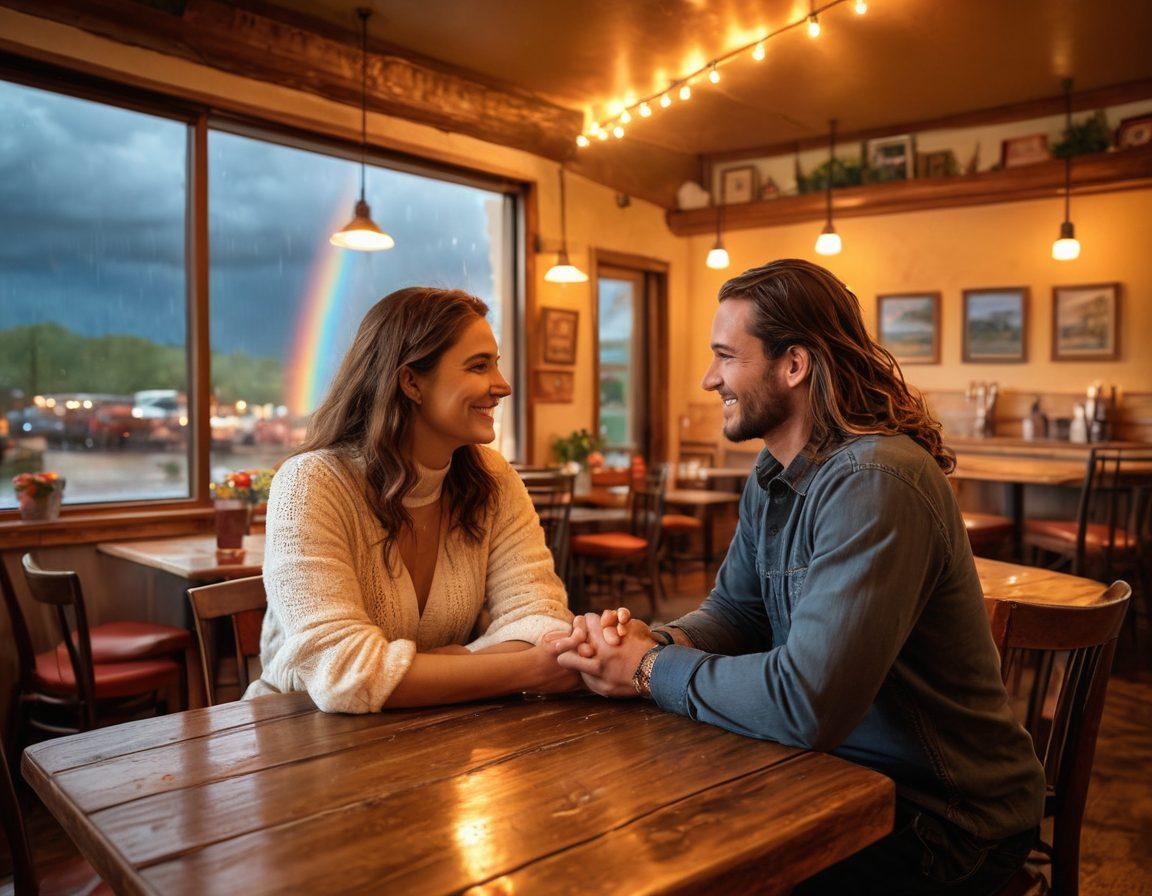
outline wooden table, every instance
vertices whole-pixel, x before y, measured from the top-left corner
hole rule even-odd
[[[217,558],[215,536],[181,536],[152,540],[98,543],[97,549],[99,553],[131,561],[144,566],[164,571],[185,579],[193,585],[259,575],[263,567],[264,551],[264,534],[244,536],[245,553],[239,562],[222,564]]]
[[[998,599],[1045,604],[1062,604],[1076,606],[1085,606],[1100,602],[1106,590],[1106,584],[1094,580],[1065,574],[1042,568],[1022,565],[977,557],[975,562],[985,597]]]
[[[659,710],[647,703],[584,697],[510,701],[352,716],[320,714],[303,694],[284,694],[148,720],[33,745],[24,754],[23,774],[101,875],[124,894],[420,893],[525,894],[580,893],[779,893],[891,831],[894,785],[880,774],[833,757],[742,737]]]

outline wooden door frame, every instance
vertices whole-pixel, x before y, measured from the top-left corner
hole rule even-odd
[[[667,261],[639,255],[592,247],[590,253],[591,308],[593,377],[593,428],[598,431],[600,410],[599,397],[600,364],[599,357],[599,280],[601,267],[624,268],[644,274],[643,310],[645,315],[646,357],[646,419],[638,441],[641,451],[651,464],[667,460],[668,382],[668,285],[670,265]]]

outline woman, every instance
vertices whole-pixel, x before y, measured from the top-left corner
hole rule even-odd
[[[539,644],[546,633],[570,630],[571,615],[530,498],[518,475],[498,454],[480,446],[495,439],[493,413],[511,388],[497,369],[498,349],[481,300],[462,292],[413,287],[386,296],[367,313],[325,399],[312,418],[308,439],[282,464],[273,481],[268,511],[264,576],[268,599],[261,644],[262,675],[245,696],[281,691],[306,691],[322,711],[360,713],[395,707],[449,703],[522,692],[548,693],[577,689],[579,677],[559,667],[553,654]],[[492,620],[482,636],[465,645],[484,608]]]

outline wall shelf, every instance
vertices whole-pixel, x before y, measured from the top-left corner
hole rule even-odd
[[[948,177],[917,179],[837,189],[834,193],[834,209],[836,218],[903,213],[929,209],[969,206],[1060,197],[1064,184],[1064,161],[1055,159],[1024,167]],[[1072,188],[1075,195],[1152,187],[1152,145],[1115,152],[1075,157],[1072,166]],[[822,192],[725,206],[724,231],[770,227],[825,219],[825,196]],[[678,236],[715,233],[717,208],[667,212],[667,225]]]

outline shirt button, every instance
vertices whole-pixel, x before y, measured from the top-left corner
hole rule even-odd
[[[770,536],[774,536],[778,534],[779,527],[774,525],[770,527],[768,531]]]

